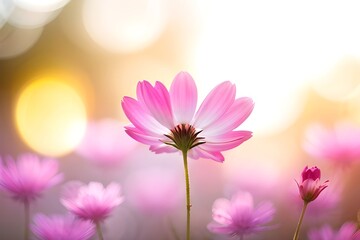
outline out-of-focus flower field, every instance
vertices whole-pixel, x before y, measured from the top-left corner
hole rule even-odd
[[[200,159],[188,159],[191,190],[191,239],[226,239],[225,230],[214,230],[220,221],[235,231],[241,228],[231,221],[247,222],[258,217],[258,221],[236,235],[234,239],[244,233],[244,239],[292,239],[300,216],[303,200],[299,192],[304,168],[316,166],[322,171],[318,184],[326,183],[327,187],[308,204],[298,239],[320,239],[321,233],[341,230],[351,232],[357,231],[360,206],[360,35],[360,4],[356,1],[305,1],[297,2],[281,0],[268,1],[140,0],[56,0],[46,1],[24,0],[1,0],[0,5],[0,159],[0,239],[24,239],[25,211],[29,207],[29,237],[42,239],[51,221],[64,226],[57,234],[62,234],[74,225],[79,230],[67,236],[85,233],[80,239],[99,239],[97,226],[101,226],[103,239],[186,239],[186,197],[183,158],[179,152],[155,154],[148,145],[138,142],[125,133],[125,127],[131,123],[121,106],[125,96],[140,100],[138,82],[146,80],[153,85],[160,80],[168,90],[179,71],[190,73],[197,87],[197,109],[212,89],[227,80],[236,86],[236,98],[249,97],[254,101],[254,110],[236,130],[251,131],[253,136],[239,146],[223,152],[224,162],[213,161],[200,154]],[[148,132],[133,131],[145,138]],[[218,100],[228,98],[219,93]],[[52,215],[64,216],[61,221]],[[242,212],[248,217],[240,220]]]

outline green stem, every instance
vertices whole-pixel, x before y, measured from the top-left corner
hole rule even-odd
[[[306,209],[308,204],[308,202],[304,201],[304,204],[302,210],[297,226],[293,239],[294,240],[298,240],[299,236],[299,232],[302,224],[303,218],[305,214]]]
[[[96,230],[99,238],[99,240],[104,240],[101,228],[99,221],[97,221],[96,223],[95,221],[96,226]]]
[[[24,240],[28,240],[29,238],[29,231],[30,215],[30,206],[29,201],[25,201],[24,203],[25,219],[24,237]]]
[[[184,165],[184,169],[186,186],[186,200],[187,216],[186,235],[186,240],[190,240],[190,212],[191,206],[190,189],[189,174],[188,170],[187,155],[187,150],[183,151],[182,152]]]

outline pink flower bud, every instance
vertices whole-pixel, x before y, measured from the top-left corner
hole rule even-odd
[[[321,171],[316,166],[309,169],[308,166],[306,166],[302,173],[302,182],[303,182],[308,179],[309,179],[309,178],[314,180],[315,182],[318,178],[319,180],[321,176]]]
[[[319,195],[327,186],[328,180],[321,184],[320,183],[321,172],[319,168],[315,167],[308,168],[308,166],[306,166],[303,171],[301,175],[302,179],[302,181],[300,184],[297,182],[298,187],[301,198],[307,203],[315,200]]]

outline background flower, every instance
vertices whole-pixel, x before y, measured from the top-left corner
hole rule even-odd
[[[342,225],[338,231],[337,231],[333,229],[328,225],[324,225],[324,226],[317,230],[311,230],[308,234],[309,240],[359,240],[360,238],[359,231],[357,231],[357,228],[355,224],[350,222],[347,222]]]
[[[136,142],[125,133],[124,129],[124,125],[118,121],[111,119],[102,119],[104,120],[90,122],[88,123],[85,135],[77,150],[78,153],[85,158],[101,166],[110,167],[125,161],[127,156],[136,146]]]
[[[61,203],[72,213],[82,219],[87,220],[91,220],[97,223],[106,219],[111,213],[115,207],[119,205],[123,202],[124,198],[120,196],[120,186],[116,183],[111,183],[105,188],[101,183],[97,182],[91,182],[87,185],[77,182],[71,182],[66,185],[61,199]]]
[[[48,216],[41,214],[36,214],[33,219],[33,224],[31,228],[33,232],[37,239],[44,240],[64,240],[68,239],[75,240],[87,240],[91,238],[95,233],[95,228],[94,224],[89,221],[80,220],[70,215],[56,215]]]
[[[338,166],[346,166],[352,163],[360,161],[360,127],[348,122],[339,122],[335,124],[333,128],[328,128],[323,125],[319,124],[314,124],[308,128],[306,132],[306,136],[304,144],[304,148],[310,155],[316,159],[329,161]]]
[[[231,237],[237,236],[240,240],[244,236],[254,234],[271,228],[265,225],[269,223],[273,218],[275,211],[271,203],[267,202],[260,204],[256,207],[254,207],[253,199],[250,193],[246,192],[239,192],[233,196],[230,200],[223,198],[218,199],[214,202],[212,210],[213,223],[208,224],[208,228],[211,232],[224,235]]]
[[[40,197],[44,190],[62,181],[63,175],[58,173],[58,163],[52,159],[46,159],[40,160],[39,157],[33,154],[23,154],[18,157],[17,161],[16,161],[9,157],[0,163],[0,187],[11,195],[15,199],[24,202],[28,202]]]

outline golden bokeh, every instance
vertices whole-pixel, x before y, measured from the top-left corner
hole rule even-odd
[[[29,83],[21,92],[16,103],[15,118],[18,131],[25,143],[34,150],[42,154],[50,156],[60,156],[70,152],[78,145],[85,131],[87,117],[85,105],[76,90],[56,76],[43,76]]]

